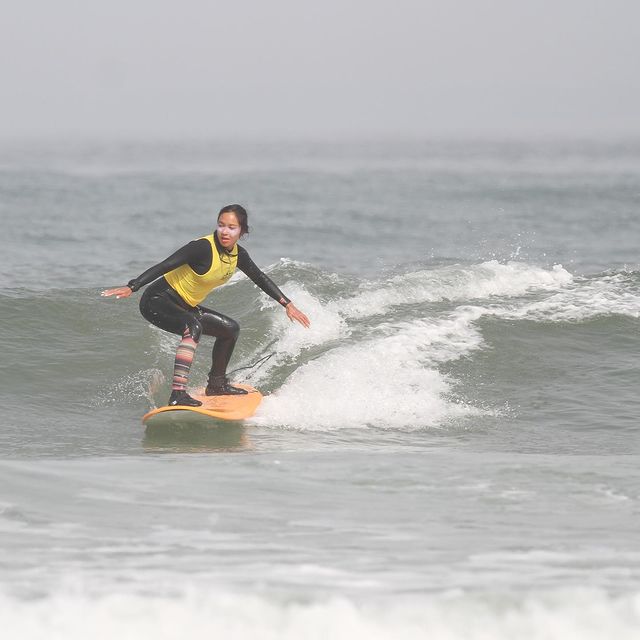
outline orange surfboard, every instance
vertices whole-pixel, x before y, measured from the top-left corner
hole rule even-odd
[[[234,395],[208,396],[204,395],[204,388],[190,395],[204,404],[196,407],[178,406],[165,406],[154,409],[143,416],[142,421],[147,427],[163,424],[199,421],[212,419],[232,421],[237,421],[252,417],[264,396],[256,389],[246,384],[233,384],[248,391],[247,395]]]

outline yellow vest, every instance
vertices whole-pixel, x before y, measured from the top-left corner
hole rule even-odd
[[[236,269],[238,252],[237,244],[234,248],[233,252],[229,254],[223,253],[222,259],[218,252],[213,234],[203,237],[211,243],[212,251],[212,265],[208,272],[202,275],[197,274],[187,263],[165,274],[165,278],[170,285],[183,299],[188,304],[194,307],[201,303],[213,289],[227,282]]]

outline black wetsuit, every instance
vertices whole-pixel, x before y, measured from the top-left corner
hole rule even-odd
[[[235,320],[216,311],[200,305],[192,307],[171,287],[163,275],[187,263],[198,275],[203,275],[211,269],[213,257],[211,244],[205,237],[190,242],[179,249],[165,260],[155,265],[127,284],[135,291],[152,282],[140,299],[140,310],[145,319],[162,329],[183,336],[186,328],[197,343],[202,334],[216,337],[212,355],[212,367],[209,376],[224,376],[239,334],[239,325]],[[237,268],[243,272],[263,291],[285,307],[290,301],[267,275],[256,266],[245,249],[238,245]],[[215,245],[222,259],[227,259],[228,252],[219,242],[214,232]]]

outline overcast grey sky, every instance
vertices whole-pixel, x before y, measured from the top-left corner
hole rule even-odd
[[[299,137],[394,135],[602,135],[640,134],[640,0],[627,0],[18,0],[2,0],[0,27],[0,137],[54,135],[200,137],[232,136]]]

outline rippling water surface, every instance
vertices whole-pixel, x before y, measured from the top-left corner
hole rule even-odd
[[[640,632],[640,438],[638,434],[640,356],[640,145],[628,143],[424,143],[348,144],[9,144],[0,151],[0,276],[1,385],[0,478],[0,619],[12,637],[173,637],[300,638],[635,638]],[[243,328],[231,368],[247,366],[273,352],[264,365],[237,374],[267,395],[256,416],[247,422],[145,433],[139,417],[167,400],[176,338],[149,326],[138,313],[136,300],[100,299],[100,289],[124,283],[192,238],[210,233],[218,209],[231,201],[247,205],[253,233],[241,244],[312,320],[310,331],[288,322],[281,309],[240,274],[206,302],[238,320]],[[196,387],[206,379],[210,342],[199,346],[192,379]]]

